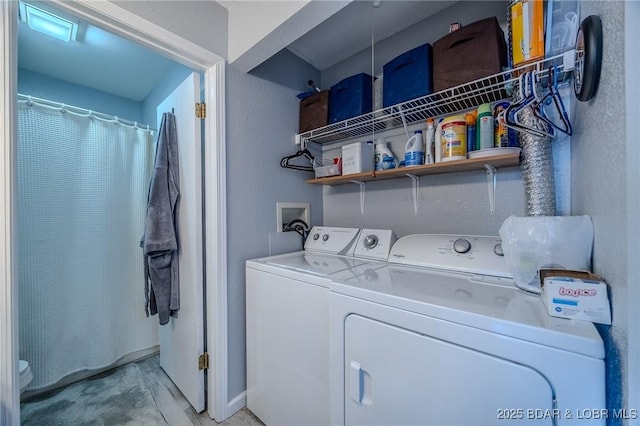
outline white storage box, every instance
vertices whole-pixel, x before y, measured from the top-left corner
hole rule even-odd
[[[550,316],[583,320],[610,325],[611,321],[610,308],[606,283],[598,276],[585,271],[577,271],[550,269],[540,269],[540,279],[542,286],[542,298]]]
[[[373,143],[359,142],[342,146],[342,174],[345,175],[357,173],[369,172],[374,170],[374,158]]]

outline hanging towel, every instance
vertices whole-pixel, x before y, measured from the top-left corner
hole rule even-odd
[[[179,282],[178,257],[179,245],[177,223],[179,188],[178,148],[175,117],[171,112],[163,113],[157,141],[154,168],[149,189],[144,234],[141,241],[144,255],[145,267],[145,312],[147,316],[158,314],[160,325],[168,324],[170,316],[176,317],[179,309]]]

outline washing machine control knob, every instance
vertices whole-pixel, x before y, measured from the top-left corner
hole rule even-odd
[[[458,238],[458,239],[454,241],[453,246],[454,251],[461,254],[466,253],[471,249],[471,245],[469,241],[466,239],[462,238]]]
[[[324,241],[327,241],[329,238],[329,234],[325,234],[322,236],[322,240]]]
[[[313,240],[318,240],[320,236],[318,233],[315,233],[313,236]]]
[[[496,254],[498,256],[504,256],[503,248],[502,247],[501,243],[497,243],[494,247],[494,254]]]
[[[376,247],[379,241],[377,236],[373,234],[366,236],[363,241],[364,247],[368,249],[372,249]]]

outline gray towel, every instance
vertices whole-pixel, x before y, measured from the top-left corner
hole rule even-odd
[[[175,117],[172,113],[163,113],[162,120],[157,141],[154,169],[149,189],[147,211],[144,234],[141,243],[143,249],[145,264],[145,312],[147,316],[157,314],[161,325],[168,323],[170,316],[176,317],[179,309],[179,288],[178,253],[179,247],[177,223],[179,188],[178,148]]]

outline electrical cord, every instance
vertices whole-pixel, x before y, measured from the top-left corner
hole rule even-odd
[[[308,224],[304,221],[300,219],[294,219],[287,224],[283,226],[283,231],[288,232],[293,231],[298,233],[302,238],[302,244],[303,248],[307,238],[309,234],[309,228]]]

